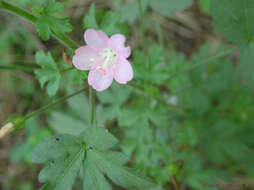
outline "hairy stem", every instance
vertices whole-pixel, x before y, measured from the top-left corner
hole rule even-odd
[[[24,122],[32,117],[33,117],[45,112],[59,104],[81,93],[87,89],[87,87],[84,88],[76,92],[64,97],[57,100],[37,110],[30,113],[23,117],[19,118],[12,122],[9,122],[1,128],[0,129],[0,139],[3,138],[12,132],[12,131],[22,129],[23,127]]]
[[[11,66],[7,65],[9,66],[1,65],[0,66],[0,70],[15,70],[28,72],[32,72],[34,68],[33,67],[29,67],[17,66]]]
[[[215,55],[207,58],[203,60],[199,61],[199,63],[194,64],[191,66],[189,66],[189,67],[178,72],[173,73],[170,78],[169,80],[173,79],[175,76],[187,73],[192,70],[200,66],[211,63],[214,59],[218,59],[219,58],[227,55],[233,52],[238,49],[235,46],[234,48],[226,49],[226,50]]]
[[[1,1],[0,4],[0,8],[2,9],[10,12],[20,16],[20,17],[25,18],[25,19],[31,21],[29,22],[35,23],[37,21],[37,17],[33,15],[25,10],[15,6],[16,5],[13,5],[4,1]]]
[[[92,87],[89,87],[89,111],[90,109],[89,122],[89,123],[91,127],[94,123],[94,96]]]
[[[17,71],[32,72],[36,69],[40,68],[39,67],[38,65],[34,65],[28,66],[30,65],[24,66],[21,65],[21,66],[16,65],[18,66],[8,65],[0,65],[0,70],[6,70]],[[70,71],[74,69],[74,67],[70,67],[68,68],[62,69],[61,68],[60,73],[64,73]]]
[[[87,89],[87,87],[84,88],[74,93],[59,99],[59,100],[56,101],[45,106],[41,108],[26,115],[24,118],[26,120],[32,117],[40,114],[46,111],[59,104],[74,96],[79,94]]]
[[[34,15],[25,10],[4,1],[1,1],[0,6],[0,8],[4,10],[15,14],[35,24],[38,18]],[[78,48],[78,45],[73,41],[69,38],[62,34],[57,33],[53,32],[52,33],[53,35],[55,39],[56,39],[61,43],[73,51]]]

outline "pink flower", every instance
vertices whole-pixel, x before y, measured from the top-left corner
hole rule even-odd
[[[104,32],[97,30],[91,29],[87,29],[84,34],[84,38],[88,46],[83,46],[77,49],[74,56],[72,61],[75,67],[80,70],[90,70],[88,77],[88,84],[98,91],[102,91],[108,88],[112,83],[114,78],[118,83],[125,84],[133,78],[133,70],[131,65],[127,59],[131,53],[131,47],[125,47],[125,36],[121,34],[114,34],[109,38]]]

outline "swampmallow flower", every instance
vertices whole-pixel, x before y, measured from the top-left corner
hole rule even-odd
[[[90,70],[88,76],[88,84],[98,91],[102,91],[108,88],[112,83],[114,78],[119,84],[125,84],[133,78],[133,70],[131,65],[127,59],[131,53],[131,47],[125,47],[125,36],[121,34],[113,34],[110,38],[103,32],[99,30],[89,29],[84,32],[84,38],[87,45],[81,47],[76,50],[72,60],[75,67],[80,70]]]

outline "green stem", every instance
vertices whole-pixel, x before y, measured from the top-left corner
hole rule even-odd
[[[0,65],[0,70],[15,70],[28,72],[32,72],[34,68],[30,67],[15,66],[4,66]]]
[[[19,16],[28,20],[34,24],[35,24],[38,18],[39,17],[37,17],[25,10],[15,6],[16,5],[13,5],[4,1],[1,1],[0,6],[0,8],[4,10],[15,14]],[[72,50],[73,51],[78,48],[78,45],[73,41],[69,38],[62,34],[57,33],[53,32],[52,33],[52,34],[57,40],[68,48]]]
[[[10,64],[6,65],[0,65],[0,70],[11,70],[20,71],[29,72],[33,72],[34,70],[39,68],[39,65],[30,65],[32,64],[28,65],[24,66],[25,65],[18,65],[14,66]],[[70,67],[68,68],[62,69],[61,68],[60,73],[64,73],[68,71],[70,71],[74,69],[74,67]]]
[[[30,118],[40,114],[47,111],[57,105],[65,101],[70,98],[79,94],[88,88],[86,87],[74,93],[59,99],[58,100],[43,107],[37,110],[30,113],[23,117],[17,117],[14,119],[8,122],[1,128],[0,129],[0,139],[1,139],[13,132],[16,131],[20,130],[24,128],[24,124],[26,120],[30,119]]]
[[[30,62],[20,61],[13,61],[15,62],[10,62],[7,64],[6,65],[16,66],[21,67],[31,67],[29,68],[33,69],[31,68],[36,69],[41,67],[34,62]]]
[[[75,67],[71,67],[67,68],[60,70],[60,73],[62,73],[73,70],[74,68]]]
[[[89,123],[91,127],[94,123],[94,95],[92,87],[89,87],[89,111],[90,109],[89,122]]]
[[[13,5],[4,1],[1,1],[0,6],[1,9],[8,11],[17,15],[28,20],[33,23],[35,23],[37,21],[37,17],[36,17],[25,10],[15,6],[16,5]]]
[[[170,80],[177,76],[178,75],[187,73],[192,70],[200,66],[207,64],[212,63],[213,60],[227,55],[235,51],[236,50],[238,49],[234,47],[235,48],[231,48],[224,51],[208,58],[204,60],[202,60],[198,63],[191,66],[178,72],[173,73],[169,79]]]
[[[39,109],[28,114],[24,117],[24,120],[26,120],[32,117],[40,114],[46,111],[47,111],[53,107],[67,100],[67,99],[71,99],[70,98],[79,94],[87,89],[87,87],[84,88],[74,93],[59,99],[55,101],[54,102],[47,105]]]
[[[79,45],[69,38],[63,34],[57,34],[53,32],[53,35],[55,38],[56,39],[65,46],[71,50],[74,51],[79,47]]]

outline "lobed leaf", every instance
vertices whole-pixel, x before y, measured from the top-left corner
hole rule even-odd
[[[31,155],[31,161],[35,163],[44,163],[45,167],[41,171],[39,175],[39,181],[46,183],[42,189],[53,190],[71,190],[72,187],[79,172],[84,157],[85,151],[81,142],[78,138],[70,135],[60,135],[53,137],[49,137],[40,142],[34,150]]]
[[[48,40],[52,34],[53,32],[61,34],[63,34],[72,30],[72,26],[69,23],[69,19],[67,18],[59,18],[52,15],[60,11],[64,8],[63,4],[58,2],[55,2],[55,0],[51,0],[53,1],[48,1],[48,3],[45,7],[41,8],[39,8],[39,12],[37,9],[34,9],[34,12],[38,14],[40,14],[35,24],[35,27],[39,34],[43,40]]]
[[[88,153],[84,165],[84,170],[83,168],[84,173],[84,177],[83,175],[84,180],[83,189],[86,190],[94,189],[95,190],[110,190],[112,189],[110,185],[105,178],[103,174],[98,168],[96,164],[91,156],[92,155]]]
[[[111,157],[107,155],[106,157],[104,153],[105,152],[101,152],[94,150],[92,150],[88,152],[88,153],[96,164],[100,171],[104,173],[115,183],[119,185],[128,189],[138,188],[139,189],[149,188],[150,187],[154,184],[140,175],[135,171],[122,165],[122,164],[118,162],[114,162],[116,157],[112,154],[111,153]]]
[[[95,4],[93,3],[90,7],[89,12],[84,16],[83,21],[83,25],[85,29],[91,28],[96,29],[100,28],[99,27],[96,19],[95,8]]]
[[[253,63],[254,59],[254,53],[253,55],[254,47],[254,43],[251,43],[246,46],[242,47],[240,53],[239,58],[239,62],[236,68],[235,73],[235,79],[242,83],[251,90],[254,81],[254,77],[253,73],[254,65]]]
[[[106,150],[111,148],[117,144],[118,142],[118,141],[114,136],[104,129],[102,128],[98,128],[94,126],[91,126],[91,127],[84,131],[84,132],[82,135],[83,140],[85,141],[88,147],[90,147],[94,148],[98,150]]]
[[[253,37],[254,33],[254,23],[250,21],[254,16],[254,1],[252,0],[212,0],[211,3],[211,10],[214,21],[215,26],[222,34],[227,40],[238,43],[245,43],[251,41]]]
[[[40,83],[41,87],[43,88],[47,82],[46,88],[48,95],[51,96],[55,95],[59,87],[60,83],[61,76],[57,66],[50,53],[45,54],[43,51],[40,51],[36,53],[36,63],[38,64],[43,68],[35,70],[35,74]]]
[[[70,117],[69,114],[67,114],[59,112],[53,112],[49,121],[50,124],[57,133],[64,134],[68,134],[76,136],[79,136],[87,127],[87,125],[83,122],[73,117]]]
[[[149,4],[152,8],[155,11],[161,14],[166,17],[171,18],[172,16],[172,12],[174,11],[178,11],[183,10],[189,7],[193,2],[192,0],[159,0],[153,1],[155,0],[149,0]]]

